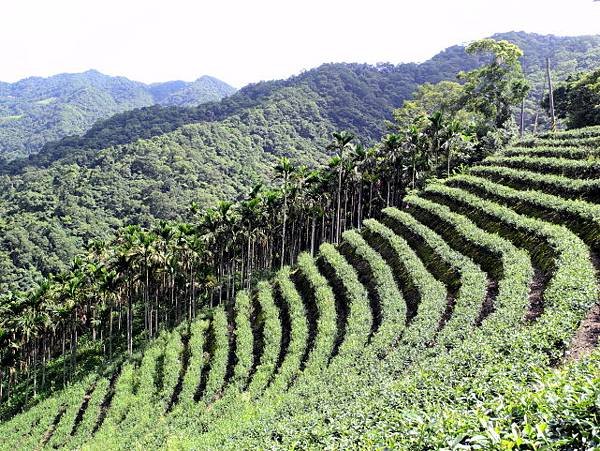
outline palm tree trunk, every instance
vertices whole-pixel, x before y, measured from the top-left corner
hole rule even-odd
[[[369,190],[369,201],[368,214],[370,218],[372,215],[372,209],[373,191],[373,183],[371,180]]]
[[[71,362],[72,374],[76,373],[75,372],[77,361],[77,356],[78,336],[78,332],[77,327],[76,318],[74,319],[73,328],[73,340],[72,347]]]
[[[353,228],[355,225],[354,221],[355,219],[355,193],[353,188],[352,191],[346,194],[347,197],[346,206],[349,200],[349,204],[350,202],[349,210],[347,210],[346,215],[346,221],[350,224],[350,228]],[[345,229],[346,231],[348,227],[346,225]]]
[[[314,256],[315,244],[316,224],[316,219],[314,215],[312,216],[311,225],[311,242],[310,240],[311,246],[311,256]]]
[[[47,345],[47,339],[45,335],[44,335],[42,341],[43,339],[43,346],[42,367],[42,380],[41,384],[42,388],[45,387],[46,379],[46,367],[47,357],[46,355],[48,346]],[[0,399],[2,398],[0,395]]]
[[[113,305],[112,302],[110,307],[109,328],[109,358],[112,358],[113,342]]]
[[[62,347],[63,367],[63,387],[67,386],[66,385],[66,354],[65,356],[66,348],[66,327],[63,326]]]
[[[390,182],[389,178],[386,182],[386,207],[389,207],[390,205],[390,199],[391,189]]]
[[[287,192],[285,186],[284,188],[285,191],[284,196],[283,221],[282,234],[281,238],[282,242],[281,247],[281,255],[280,268],[284,267],[285,255],[286,232],[287,220]],[[287,183],[286,179],[283,183]]]
[[[127,298],[128,298],[127,303],[127,343],[129,356],[133,354],[132,344],[132,340],[133,330],[132,332],[133,321],[132,314],[133,316],[132,305],[132,297],[131,290],[130,288]]]
[[[335,244],[339,244],[341,233],[341,198],[342,176],[342,159],[340,155],[340,159],[338,173],[338,181],[337,200],[336,223],[336,227]]]
[[[37,338],[34,340],[33,359],[33,363],[32,367],[33,375],[33,393],[34,399],[37,395],[37,354],[38,348],[37,343],[38,339]]]
[[[362,180],[359,185],[358,195],[357,216],[357,225],[359,229],[360,230],[362,226],[362,213],[363,191]]]

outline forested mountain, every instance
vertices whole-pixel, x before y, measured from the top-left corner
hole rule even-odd
[[[13,83],[0,83],[0,154],[13,156],[26,155],[37,151],[46,143],[66,136],[84,133],[96,121],[127,110],[156,104],[167,105],[197,105],[205,102],[218,100],[233,93],[235,89],[223,82],[212,77],[204,76],[193,82],[177,81],[148,85],[121,77],[108,76],[93,70],[84,73],[62,74],[46,78],[32,77]]]
[[[149,86],[149,90],[155,103],[163,105],[192,106],[212,101],[218,101],[234,93],[236,89],[216,78],[205,75],[192,82],[178,81],[172,81],[161,83],[154,83]]]
[[[194,107],[155,106],[124,112],[96,124],[85,134],[46,145],[38,155],[6,165],[0,180],[0,281],[11,286],[29,287],[37,276],[62,268],[91,238],[110,235],[119,226],[132,223],[145,225],[157,220],[185,217],[192,200],[205,208],[220,199],[236,198],[248,192],[254,184],[270,179],[270,170],[279,157],[287,156],[296,164],[314,165],[323,162],[329,153],[326,148],[333,131],[345,129],[360,137],[369,146],[386,132],[385,122],[421,83],[455,78],[457,72],[474,68],[481,62],[478,57],[467,55],[463,46],[453,46],[425,63],[399,65],[327,64],[289,79],[253,84],[222,100]],[[526,77],[534,83],[527,110],[530,124],[537,109],[535,99],[541,97],[545,57],[549,56],[555,69],[553,75],[557,80],[566,77],[567,73],[600,65],[600,37],[562,38],[523,33],[508,33],[494,36],[517,42],[524,52],[523,64]],[[169,89],[178,89],[179,85],[155,87],[155,95],[163,99],[172,98]]]
[[[375,66],[351,64],[328,64],[285,80],[268,81],[249,85],[222,101],[210,103],[193,108],[175,108],[156,106],[128,111],[97,123],[81,137],[71,137],[47,145],[41,158],[42,163],[55,159],[74,150],[85,149],[102,149],[115,144],[124,144],[173,131],[184,124],[222,120],[247,108],[259,105],[275,91],[287,87],[305,86],[322,98],[327,117],[335,124],[371,141],[377,140],[385,130],[383,120],[390,117],[392,109],[401,105],[402,101],[409,98],[418,85],[456,79],[456,73],[473,69],[483,62],[480,57],[465,54],[464,45],[456,45],[446,49],[425,62],[395,65],[384,63]],[[537,114],[540,128],[547,122],[547,115],[539,107],[546,85],[545,64],[548,56],[554,81],[561,81],[573,72],[590,70],[600,65],[600,36],[563,37],[520,32],[494,34],[493,39],[505,39],[518,45],[523,50],[522,67],[532,88],[526,100],[525,119],[528,129],[533,130]]]

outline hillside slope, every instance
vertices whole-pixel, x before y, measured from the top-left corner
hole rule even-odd
[[[282,268],[272,279],[260,281],[253,290],[238,292],[233,304],[205,309],[193,320],[151,342],[141,355],[83,379],[0,426],[1,449],[77,448],[128,449],[132,443],[144,448],[193,449],[387,448],[396,449],[594,449],[600,445],[598,400],[598,351],[590,355],[598,340],[598,318],[592,316],[599,302],[598,255],[600,248],[600,127],[542,136],[492,156],[465,174],[450,177],[404,199],[404,205],[385,209],[377,219],[365,219],[360,230],[347,230],[339,247],[324,242],[315,256],[303,253],[295,266]],[[577,349],[579,362],[572,362],[571,349]]]
[[[97,121],[127,110],[156,104],[167,105],[196,105],[211,101],[216,101],[231,94],[236,91],[225,83],[212,77],[204,76],[193,82],[176,81],[149,85],[129,80],[124,77],[112,77],[93,70],[84,73],[72,74],[61,74],[46,78],[32,77],[13,83],[0,83],[0,155],[12,157],[26,155],[37,152],[48,142],[57,140],[69,135],[78,135],[84,133]]]
[[[304,86],[327,99],[328,117],[341,129],[347,129],[368,141],[377,140],[385,130],[383,119],[389,119],[392,109],[398,107],[423,83],[436,83],[442,80],[454,80],[458,72],[472,70],[483,62],[480,57],[465,54],[464,45],[454,45],[420,64],[380,64],[376,66],[329,64],[284,80],[271,81],[248,85],[229,98],[219,103],[180,109],[155,107],[117,115],[97,124],[79,139],[70,139],[48,145],[44,152],[48,154],[41,162],[52,161],[78,149],[102,149],[110,145],[131,143],[140,138],[147,138],[172,131],[181,125],[203,121],[218,121],[234,114],[238,114],[244,109],[258,106],[275,91],[282,88]],[[521,32],[497,33],[491,37],[498,40],[504,39],[517,44],[524,52],[522,64],[525,75],[532,85],[532,90],[526,101],[525,120],[529,130],[533,129],[537,113],[540,129],[547,121],[547,115],[538,107],[545,88],[545,71],[546,57],[550,57],[553,80],[557,81],[565,79],[570,74],[595,68],[600,65],[600,36],[563,37]],[[347,101],[344,96],[356,97],[360,102],[356,104]],[[357,85],[357,76],[361,83]]]
[[[10,286],[29,287],[39,275],[63,269],[77,251],[93,238],[106,236],[123,224],[137,223],[144,225],[159,220],[185,217],[191,200],[206,208],[218,200],[237,198],[250,191],[254,184],[271,178],[269,170],[280,155],[289,157],[296,163],[311,166],[324,162],[330,153],[325,149],[332,131],[344,129],[351,131],[368,145],[374,143],[386,132],[385,122],[420,83],[455,78],[457,71],[473,69],[481,62],[466,54],[463,46],[453,46],[425,63],[399,65],[327,64],[289,79],[249,85],[221,102],[205,104],[195,108],[154,106],[126,112],[97,123],[84,135],[47,144],[41,153],[0,168],[0,206],[6,213],[0,224],[0,281]],[[545,57],[548,53],[557,67],[556,78],[565,77],[567,71],[587,68],[599,63],[600,37],[563,38],[523,33],[508,33],[494,36],[518,42],[525,52],[523,62],[527,76],[534,78],[534,89],[541,90]],[[528,115],[530,123],[534,114],[532,109]]]
[[[302,89],[289,88],[275,93],[262,108],[252,108],[218,123],[210,122],[186,125],[171,133],[123,146],[115,146],[99,152],[83,153],[46,168],[29,168],[18,176],[0,176],[0,209],[3,213],[0,218],[0,281],[5,288],[30,286],[40,274],[47,274],[63,268],[92,238],[107,237],[125,224],[147,225],[159,219],[173,219],[186,217],[191,201],[203,206],[211,205],[224,198],[235,198],[254,184],[268,178],[278,156],[289,155],[308,165],[323,161],[326,139],[336,128],[324,117],[319,104],[319,97]]]
[[[192,82],[177,81],[173,81],[161,83],[154,83],[149,86],[149,90],[153,97],[154,103],[162,105],[187,106],[196,106],[202,103],[218,101],[234,93],[235,89],[217,78],[205,75]]]

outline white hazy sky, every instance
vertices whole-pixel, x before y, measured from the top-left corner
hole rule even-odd
[[[78,72],[93,68],[105,73],[147,82],[163,81],[177,79],[192,80],[203,74],[213,75],[237,87],[260,80],[283,78],[326,62],[408,62],[425,60],[446,47],[501,32],[514,30],[563,35],[600,34],[600,3],[592,0],[423,0],[413,1],[391,0],[196,0],[3,0],[0,4],[0,80],[11,82],[29,76],[46,76],[62,72]]]

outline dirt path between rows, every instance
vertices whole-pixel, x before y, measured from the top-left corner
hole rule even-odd
[[[577,360],[589,354],[594,350],[598,343],[600,335],[600,304],[596,303],[590,310],[578,329],[574,337],[566,354],[566,361],[572,361]]]
[[[581,323],[574,336],[568,349],[565,354],[565,361],[571,361],[577,360],[591,353],[597,347],[600,337],[600,299],[588,312],[586,316]],[[596,271],[597,276],[600,276],[600,256],[595,253],[591,253],[591,259]]]

